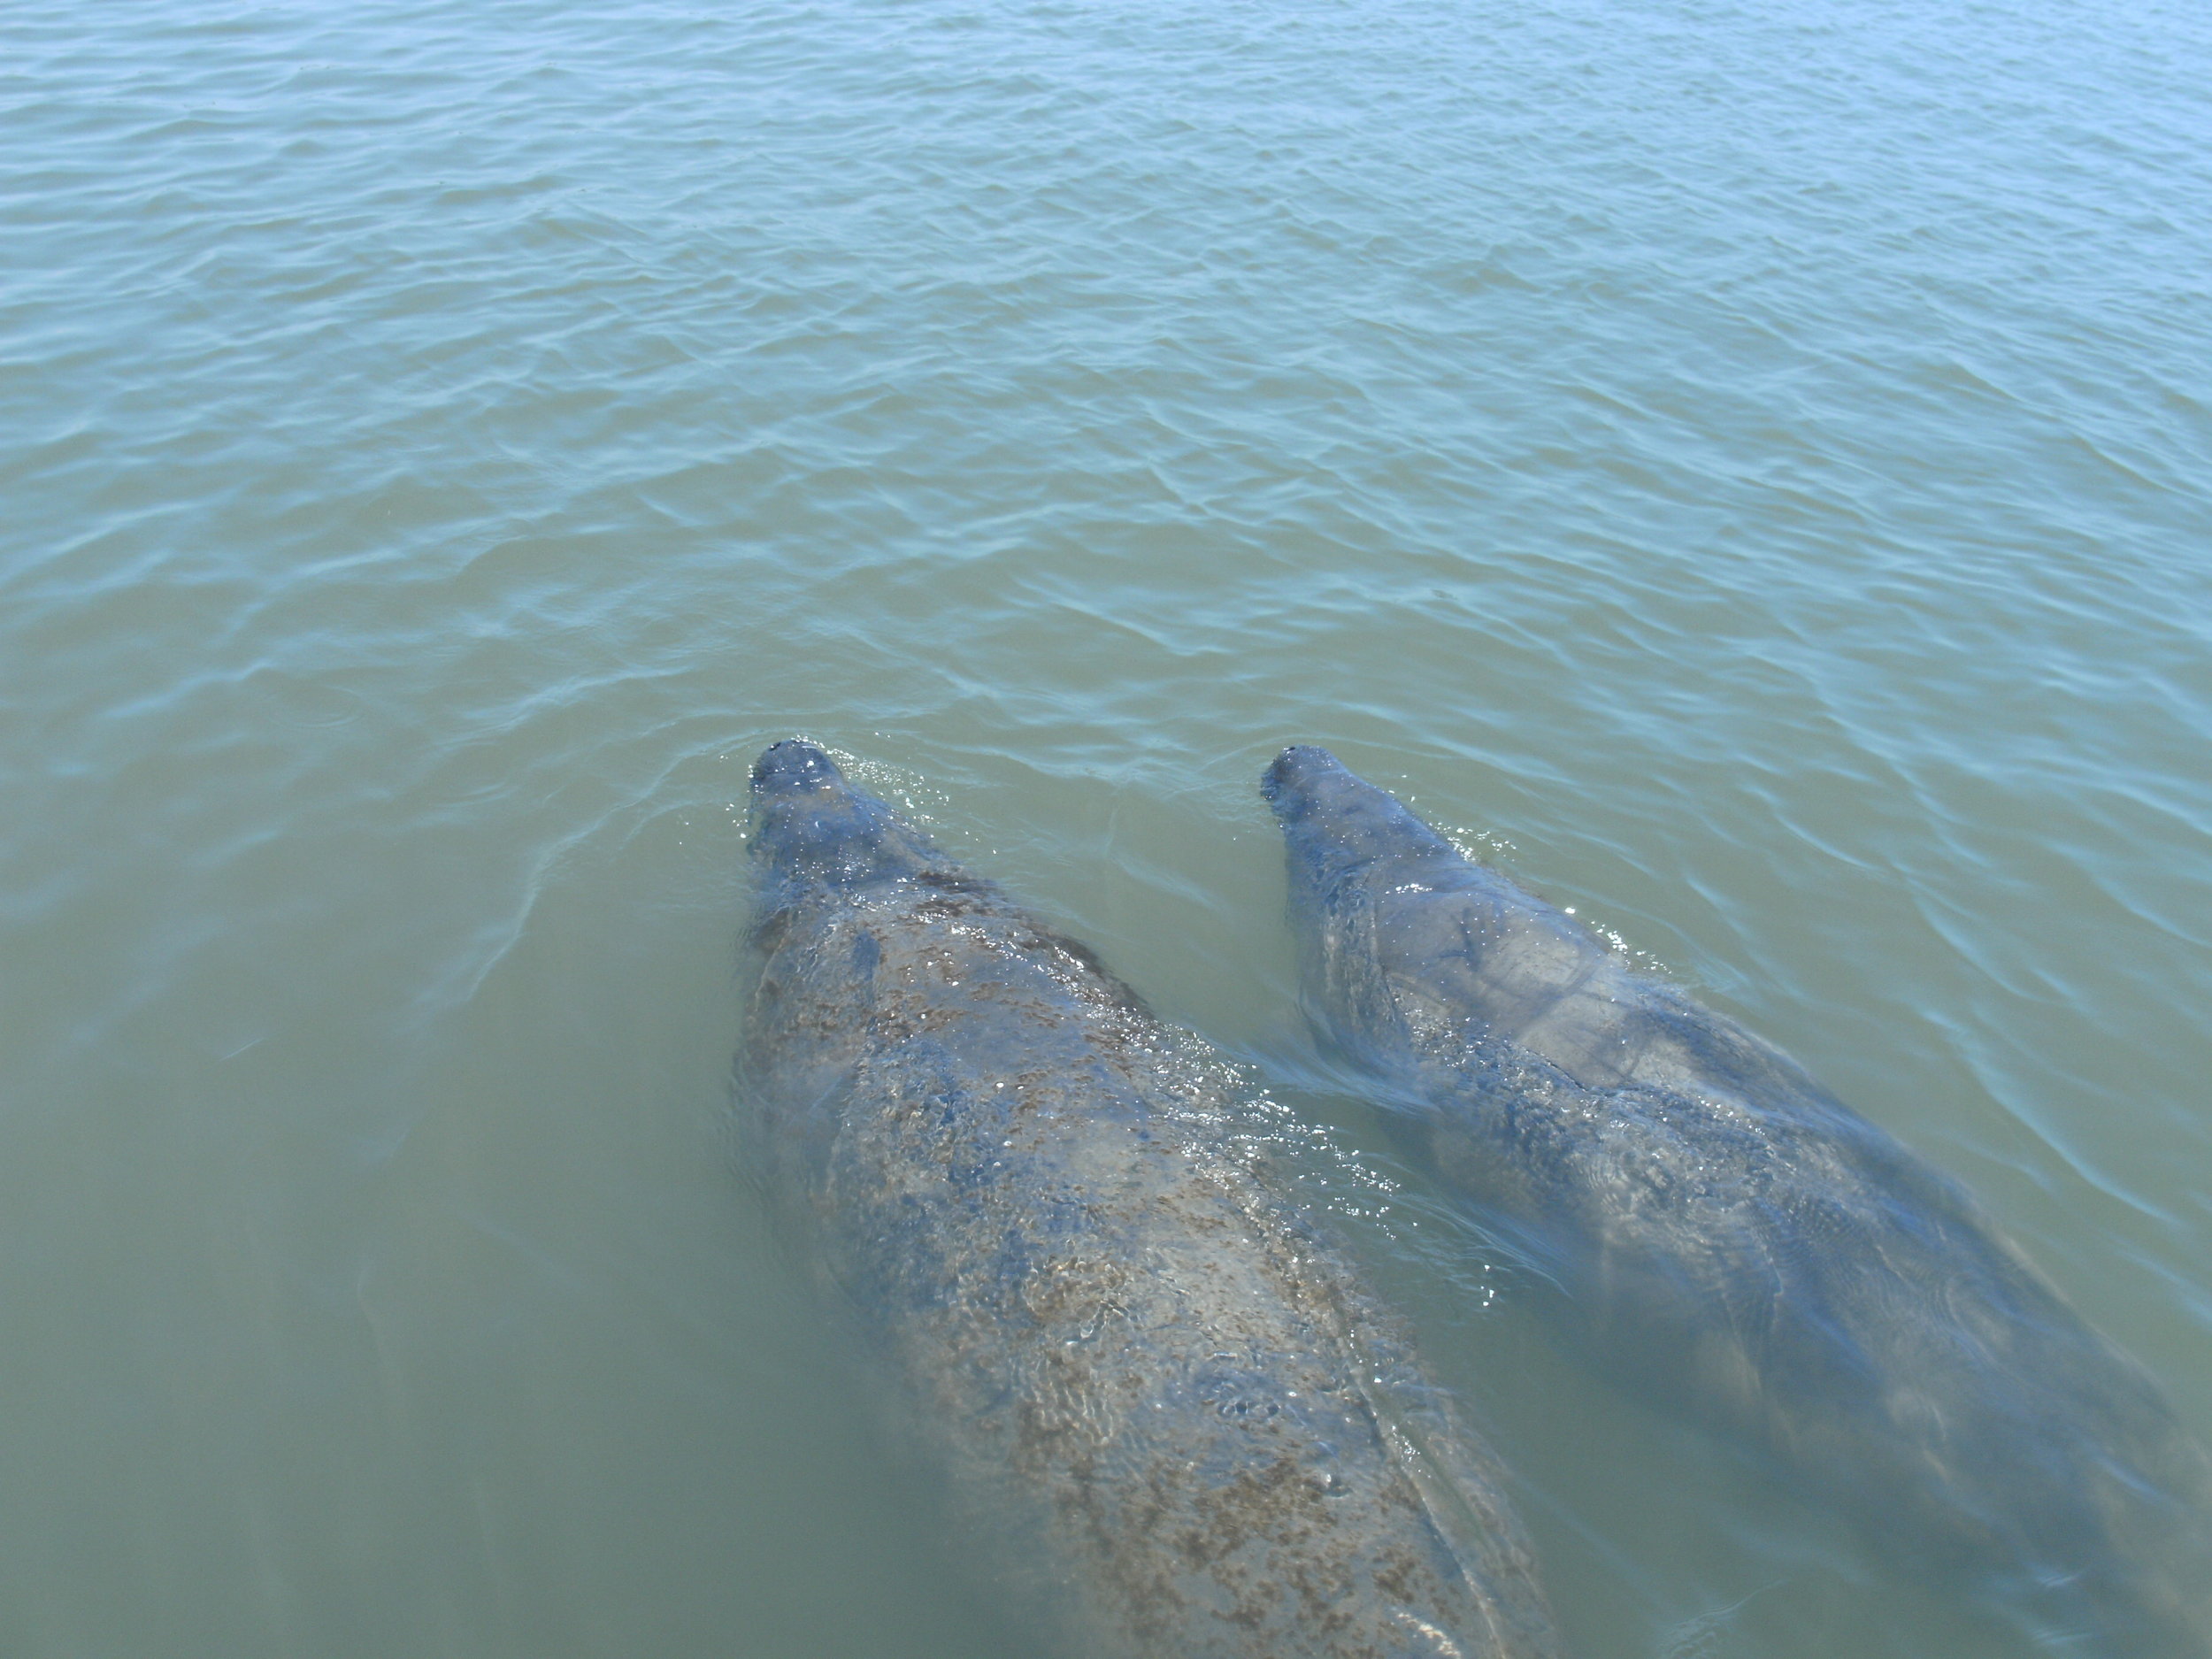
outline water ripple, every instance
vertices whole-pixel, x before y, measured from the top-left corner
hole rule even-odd
[[[988,1652],[1007,1640],[959,1589],[915,1483],[865,1450],[841,1359],[719,1164],[742,891],[736,810],[757,747],[797,731],[834,746],[1182,1018],[1298,1083],[1284,1108],[1394,1182],[1358,1108],[1296,1036],[1274,839],[1251,785],[1275,745],[1321,740],[1765,1032],[1954,1174],[2212,1431],[2212,1133],[2200,1111],[2212,984],[2212,350],[2211,33],[2199,7],[2076,0],[2036,12],[1858,4],[1289,4],[637,6],[73,8],[27,0],[0,20],[0,910],[12,926],[0,1025],[11,1302],[8,1644],[26,1651]],[[1525,1475],[1562,1614],[1579,1654],[2001,1652],[1605,1398],[1550,1357],[1407,1180],[1361,1238]]]

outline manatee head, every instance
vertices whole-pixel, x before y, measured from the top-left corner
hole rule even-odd
[[[756,1105],[749,1153],[772,1190],[817,1187],[841,1118],[845,1090],[877,1004],[880,933],[905,912],[931,874],[945,867],[941,854],[883,802],[849,782],[831,757],[812,744],[790,740],[770,746],[753,766],[750,849],[756,887],[750,939],[759,969],[739,1061],[740,1086]]]
[[[761,882],[760,910],[765,914],[809,902],[861,895],[945,866],[944,855],[880,800],[849,783],[832,759],[819,747],[790,739],[767,748],[753,767],[751,855]]]
[[[1348,1056],[1372,1067],[1402,1047],[1402,1012],[1393,987],[1435,953],[1452,917],[1425,901],[1438,893],[1480,884],[1485,873],[1388,793],[1358,778],[1324,749],[1298,745],[1283,751],[1264,773],[1261,787],[1283,829],[1287,856],[1290,921],[1298,943],[1307,1011],[1318,1030]]]
[[[1285,833],[1294,911],[1312,905],[1325,913],[1411,881],[1431,886],[1464,865],[1456,849],[1388,793],[1358,778],[1325,749],[1302,745],[1285,749],[1263,774],[1260,788]]]

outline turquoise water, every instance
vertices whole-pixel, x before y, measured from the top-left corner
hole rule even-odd
[[[852,1360],[730,1168],[745,775],[764,741],[812,735],[1253,1069],[1290,1123],[1332,1125],[1342,1160],[1327,1206],[1516,1469],[1562,1621],[1581,1659],[2016,1653],[1550,1352],[1351,1102],[1310,1086],[1259,767],[1285,741],[1319,741],[1794,1053],[1847,1099],[1972,1187],[2032,1256],[2212,1435],[2212,18],[2189,5],[1134,5],[131,6],[22,0],[0,15],[0,1647],[19,1655],[1012,1655],[906,1464],[873,1438]]]

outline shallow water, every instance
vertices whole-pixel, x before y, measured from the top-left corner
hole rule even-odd
[[[730,1166],[745,769],[767,740],[811,734],[1254,1069],[1292,1122],[1333,1125],[1346,1164],[1309,1177],[1516,1467],[1562,1619],[1581,1659],[2011,1654],[1804,1514],[1556,1359],[1351,1102],[1320,1083],[1294,1013],[1277,841],[1253,785],[1279,744],[1321,741],[1764,1033],[1978,1194],[2042,1266],[2212,1434],[2212,22],[2184,4],[1512,6],[858,4],[808,8],[20,4],[0,14],[0,1647],[19,1655],[982,1655],[1020,1649],[960,1581],[913,1472],[870,1438],[864,1383]]]

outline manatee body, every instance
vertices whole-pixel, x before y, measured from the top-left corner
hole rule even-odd
[[[1898,1558],[1970,1591],[2060,1652],[2147,1659],[2212,1654],[2212,1548],[2207,1544],[2207,1461],[2142,1371],[2091,1332],[1955,1186],[1839,1102],[1779,1051],[1627,964],[1577,922],[1464,855],[1399,803],[1316,748],[1286,749],[1262,781],[1285,833],[1308,1010],[1335,1048],[1368,1074],[1409,1151],[1475,1217],[1534,1257],[1558,1331],[1631,1389],[1750,1447],[1795,1484],[1851,1512]]]
[[[754,769],[757,942],[764,958],[740,1061],[741,1092],[764,1174],[882,1359],[902,1406],[1041,1643],[1071,1654],[1188,1659],[1548,1659],[1557,1653],[1546,1606],[1494,1467],[1380,1338],[1339,1265],[1224,1150],[1214,1065],[1177,1041],[1088,954],[968,873],[808,744],[772,746]]]

